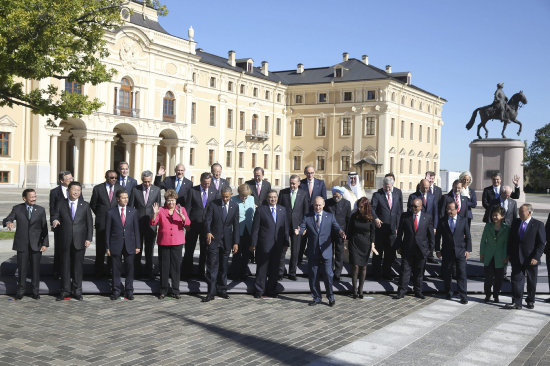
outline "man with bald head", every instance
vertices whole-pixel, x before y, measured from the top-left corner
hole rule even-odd
[[[485,222],[490,222],[490,213],[495,206],[503,207],[505,211],[505,215],[504,220],[506,225],[510,227],[514,219],[518,217],[518,212],[517,205],[516,201],[511,198],[512,191],[511,187],[507,185],[508,186],[500,186],[500,195],[492,201],[490,206],[486,209],[483,220]]]
[[[160,188],[165,190],[174,189],[178,194],[178,198],[177,203],[184,207],[188,213],[189,212],[190,204],[190,191],[193,186],[192,182],[189,179],[185,178],[185,168],[184,164],[180,163],[176,165],[174,170],[175,174],[174,176],[167,176],[162,182],[162,177],[166,172],[164,166],[160,166],[157,174],[154,181],[154,185]]]

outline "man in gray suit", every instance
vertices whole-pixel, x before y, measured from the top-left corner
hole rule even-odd
[[[222,171],[222,167],[220,163],[215,163],[211,165],[211,169],[212,179],[211,185],[216,191],[216,198],[219,199],[221,198],[221,192],[224,187],[229,185],[228,181],[225,179],[221,178]]]
[[[161,206],[161,192],[159,187],[153,185],[153,173],[148,170],[142,172],[141,179],[143,183],[133,188],[133,192],[130,197],[128,206],[135,208],[138,214],[138,218],[140,225],[140,252],[136,254],[134,258],[135,262],[135,270],[137,275],[144,275],[150,278],[154,278],[153,263],[153,253],[155,240],[158,227],[150,225],[150,219],[154,216],[153,207],[154,202]],[[141,267],[142,251],[145,251],[145,271]]]

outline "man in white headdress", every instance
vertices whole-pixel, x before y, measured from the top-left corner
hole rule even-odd
[[[348,172],[347,183],[344,188],[345,188],[345,193],[344,191],[343,197],[350,202],[352,211],[356,211],[356,204],[359,199],[367,196],[361,184],[360,179],[357,172]]]

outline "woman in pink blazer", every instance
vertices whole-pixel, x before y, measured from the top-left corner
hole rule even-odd
[[[164,299],[168,293],[169,277],[171,277],[171,293],[174,298],[179,299],[180,297],[179,285],[180,281],[180,269],[182,257],[182,249],[185,242],[185,233],[184,229],[188,228],[191,222],[184,207],[175,204],[178,197],[177,191],[170,189],[165,192],[165,207],[159,207],[158,203],[154,203],[153,207],[154,215],[151,221],[151,225],[158,225],[157,239],[160,270],[160,286],[161,284],[159,299]]]

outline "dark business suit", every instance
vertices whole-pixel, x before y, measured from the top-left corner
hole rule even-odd
[[[145,261],[145,274],[149,275],[153,275],[153,259],[154,245],[156,236],[157,228],[156,226],[151,226],[150,222],[154,215],[153,208],[153,204],[156,203],[161,207],[161,194],[160,189],[152,184],[149,188],[149,192],[147,201],[146,203],[142,184],[138,185],[139,186],[134,187],[132,195],[129,200],[128,206],[133,207],[136,209],[139,221],[140,231],[140,253],[135,255],[135,259],[136,271],[140,272],[142,254],[144,251]]]
[[[314,197],[321,196],[325,200],[327,200],[326,190],[327,191],[324,180],[314,178],[313,189],[310,197],[309,191],[309,187],[307,178],[305,178],[300,181],[299,189],[303,190],[306,194],[309,212],[314,211],[312,206]]]
[[[323,273],[323,276],[327,297],[330,302],[334,301],[333,289],[332,288],[333,282],[332,259],[333,255],[332,250],[332,236],[338,234],[341,229],[333,215],[329,212],[321,211],[322,217],[319,229],[315,220],[318,214],[315,212],[308,213],[304,218],[300,227],[300,235],[307,229],[308,244],[306,255],[308,259],[309,276],[309,286],[312,293],[313,301],[320,303],[322,296],[320,286],[320,269]]]
[[[133,192],[133,188],[135,188],[138,184],[137,180],[129,176],[126,177],[126,181],[124,185],[122,178],[124,178],[119,174],[118,180],[118,184],[128,192],[129,199],[131,199]]]
[[[398,291],[398,295],[404,295],[408,288],[412,268],[414,293],[422,293],[422,281],[424,268],[428,254],[433,252],[434,246],[434,230],[432,222],[432,216],[426,213],[421,211],[417,224],[417,229],[415,232],[414,223],[415,214],[412,212],[406,212],[401,217],[396,239],[394,245],[396,250],[400,250],[402,259],[401,264],[401,274]]]
[[[289,221],[289,230],[291,254],[288,272],[289,276],[296,276],[296,272],[300,247],[301,238],[299,235],[295,235],[294,230],[299,227],[305,214],[307,213],[308,209],[307,193],[299,189],[296,190],[295,196],[294,207],[292,207],[291,196],[291,192],[290,188],[286,188],[281,190],[278,197],[278,204],[286,209],[286,216]],[[284,246],[282,251],[279,269],[279,277],[283,276],[285,271],[285,260],[286,252],[288,247]]]
[[[51,222],[56,220],[60,222],[63,247],[61,280],[62,284],[61,289],[61,297],[65,297],[72,292],[75,296],[82,296],[82,268],[86,251],[85,242],[92,241],[93,233],[93,223],[92,214],[90,206],[87,202],[78,200],[74,220],[72,217],[70,205],[70,201],[66,201],[66,203],[58,205]],[[71,273],[72,275],[72,287],[71,284]]]
[[[180,184],[180,188],[178,194],[177,204],[185,208],[188,213],[190,211],[189,206],[190,191],[193,187],[193,183],[189,179],[182,177],[182,181]],[[154,181],[154,185],[162,189],[167,190],[172,189],[176,190],[177,176],[167,176],[163,181],[161,180],[162,176],[156,175]]]
[[[249,185],[253,196],[255,201],[256,206],[260,206],[264,204],[267,204],[267,200],[266,202],[268,192],[271,190],[271,184],[266,180],[262,180],[261,185],[260,194],[258,197],[256,182],[254,179],[244,182]]]
[[[118,205],[108,211],[106,215],[106,249],[110,250],[112,267],[112,294],[117,298],[121,293],[125,292],[127,297],[133,295],[134,265],[134,257],[136,253],[136,249],[140,249],[140,235],[138,215],[137,211],[133,208],[128,206],[124,207],[125,223],[123,224],[120,211]],[[124,289],[122,286],[121,281],[122,257],[124,257],[126,275]]]
[[[239,244],[240,237],[239,232],[239,207],[231,200],[227,203],[228,207],[224,209],[225,205],[221,199],[216,199],[207,206],[205,225],[205,232],[213,235],[213,238],[208,246],[207,257],[207,267],[208,295],[213,297],[217,293],[226,295],[227,289],[228,259],[234,244]]]
[[[348,226],[351,216],[351,206],[349,201],[343,198],[338,202],[333,198],[326,200],[324,210],[333,214],[340,228],[347,234],[348,232]],[[334,274],[335,277],[340,277],[343,268],[344,258],[344,239],[338,234],[332,236],[332,240],[334,256],[333,262]]]
[[[504,220],[506,224],[510,227],[514,219],[518,218],[518,213],[517,204],[515,200],[508,198],[506,201],[508,205],[507,209],[505,209],[505,213]],[[492,210],[497,206],[503,207],[503,202],[500,198],[496,198],[491,202],[490,206],[486,210],[483,219],[484,222],[492,222],[491,214]]]
[[[456,203],[454,194],[452,191],[442,197],[441,201],[442,201],[440,209],[439,218],[440,220],[447,219],[447,204],[451,202],[455,202]],[[464,196],[460,195],[460,208],[458,212],[458,215],[466,219],[467,219],[468,209],[468,198]]]
[[[40,271],[40,262],[42,253],[40,250],[42,246],[49,247],[48,229],[45,210],[42,206],[36,205],[32,206],[30,220],[26,204],[22,203],[13,207],[11,212],[3,221],[3,226],[6,226],[8,222],[17,223],[12,249],[17,251],[18,281],[16,296],[20,298],[24,295],[26,287],[26,283],[29,261],[30,262],[32,277],[32,292],[34,296],[39,295]]]
[[[95,269],[96,275],[102,275],[105,271],[105,257],[106,253],[105,238],[105,223],[107,211],[116,206],[117,206],[116,196],[116,192],[122,188],[117,182],[113,187],[113,193],[111,201],[107,192],[106,183],[104,182],[93,187],[91,200],[89,205],[95,215],[96,241]]]
[[[443,194],[442,189],[434,184],[435,185],[430,186],[430,188],[428,191],[429,194],[434,196],[436,204],[439,210],[440,205],[441,201],[441,198]]]
[[[383,222],[380,228],[376,227],[375,246],[380,255],[373,255],[373,271],[376,278],[382,275],[388,278],[393,277],[391,266],[396,257],[395,251],[393,245],[395,240],[400,218],[403,211],[403,200],[401,191],[394,187],[392,193],[392,207],[390,209],[385,190],[381,189],[374,193],[372,199],[372,208],[373,220],[379,219]],[[382,265],[382,255],[384,256]]]
[[[434,229],[437,227],[439,217],[438,205],[435,196],[428,193],[427,191],[425,199],[423,194],[419,191],[417,191],[411,194],[410,193],[407,204],[408,212],[412,212],[412,205],[414,200],[419,198],[422,202],[422,208],[421,212],[427,215],[431,218]]]
[[[193,271],[193,257],[197,242],[197,239],[199,239],[200,250],[198,275],[202,277],[205,273],[206,256],[207,250],[205,224],[205,220],[208,204],[216,199],[216,190],[210,185],[207,192],[207,199],[206,206],[203,206],[201,189],[201,185],[195,185],[189,192],[189,205],[190,209],[187,212],[191,221],[190,229],[186,231],[185,240],[185,251],[182,263],[181,272],[185,278],[191,276]]]
[[[218,187],[216,188],[215,180],[214,177],[212,177],[211,186],[216,192],[216,197],[217,199],[221,199],[221,192],[224,187],[229,186],[229,184],[226,179],[222,178],[219,179]]]
[[[513,303],[519,306],[522,306],[523,291],[525,283],[525,279],[527,276],[527,292],[526,303],[530,304],[534,303],[538,276],[538,264],[544,251],[546,240],[546,235],[544,225],[542,222],[531,217],[529,222],[522,237],[520,237],[520,229],[523,221],[519,218],[514,220],[511,226],[507,252],[512,269],[511,282],[512,280],[512,293]],[[537,260],[537,265],[530,265],[532,259]]]
[[[495,189],[493,185],[486,187],[483,189],[482,196],[482,206],[487,210],[500,196],[500,190],[501,186],[500,185],[498,189],[499,193],[498,197],[495,193]],[[511,193],[510,198],[515,199],[519,199],[520,195],[520,190],[519,186],[514,188],[513,192]],[[488,222],[486,221],[485,220],[485,216],[484,218],[484,222]]]
[[[449,222],[450,218],[447,217],[439,221],[436,233],[436,252],[441,252],[442,258],[442,271],[444,282],[444,291],[451,297],[453,293],[451,282],[453,264],[456,268],[456,274],[458,290],[461,299],[466,299],[467,287],[467,261],[465,256],[465,252],[472,252],[472,246],[470,230],[465,216],[456,215],[456,224],[453,232],[450,227]]]
[[[468,209],[467,214],[468,222],[469,226],[471,226],[471,222],[473,218],[472,209],[477,207],[477,197],[474,189],[468,187],[469,196],[470,197],[466,196]]]
[[[282,248],[289,245],[289,222],[286,216],[286,209],[279,205],[275,205],[276,221],[274,221],[271,211],[271,207],[266,204],[258,207],[255,212],[252,227],[251,237],[252,241],[251,246],[255,248],[257,268],[255,284],[255,294],[260,296],[265,294],[269,296],[276,295],[276,290],[279,266]]]

